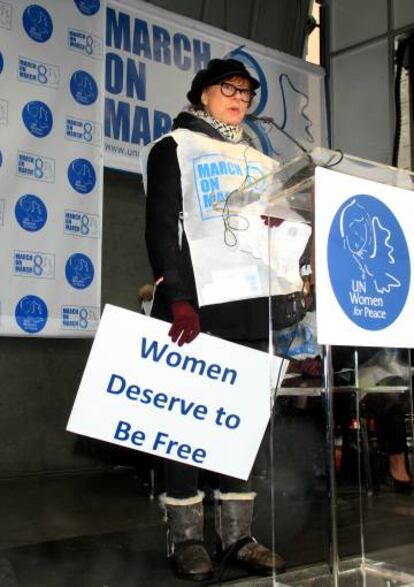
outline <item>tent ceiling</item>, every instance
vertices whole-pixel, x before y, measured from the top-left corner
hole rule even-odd
[[[312,0],[169,0],[153,0],[149,3],[175,13],[189,17],[238,35],[269,47],[297,56],[302,56],[303,52],[305,33]]]

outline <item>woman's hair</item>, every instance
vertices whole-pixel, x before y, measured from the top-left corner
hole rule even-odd
[[[204,104],[201,103],[201,98],[199,102],[198,100],[197,103],[193,104],[192,103],[189,107],[189,110],[204,110],[205,112],[205,108]]]

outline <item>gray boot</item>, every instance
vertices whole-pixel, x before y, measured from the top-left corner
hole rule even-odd
[[[251,528],[253,519],[255,493],[221,493],[216,493],[215,522],[216,530],[221,542],[223,563],[232,563],[242,567],[252,574],[269,575],[274,572],[280,572],[285,569],[286,563],[283,558],[266,547],[258,543],[252,536]]]
[[[167,555],[177,576],[196,581],[201,581],[213,576],[213,566],[210,558],[203,544],[204,536],[203,493],[199,493],[196,497],[185,499],[177,499],[166,496],[161,496],[161,501],[165,508],[167,523]]]

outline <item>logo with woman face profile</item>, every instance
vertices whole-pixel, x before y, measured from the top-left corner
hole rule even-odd
[[[84,106],[92,105],[96,100],[98,96],[98,87],[96,82],[92,76],[87,71],[79,70],[72,74],[70,81],[70,91],[75,101]]]
[[[15,308],[15,319],[20,328],[27,333],[31,334],[35,334],[41,331],[45,327],[48,317],[48,309],[46,304],[43,299],[35,295],[27,295],[19,300]]]
[[[99,10],[100,8],[100,0],[74,0],[77,7],[81,13],[87,16],[95,15]]]
[[[24,107],[22,111],[22,118],[25,126],[32,135],[38,138],[44,138],[49,134],[53,126],[53,116],[49,107],[44,102],[38,101],[29,101]]]
[[[25,9],[23,15],[23,26],[28,36],[36,42],[43,43],[49,40],[53,32],[53,23],[48,11],[41,6],[40,5],[32,4]]]
[[[68,179],[70,184],[74,190],[81,194],[88,194],[93,190],[96,184],[96,175],[95,170],[91,162],[86,159],[80,158],[72,161],[68,168]]]
[[[331,226],[328,243],[328,269],[334,293],[342,309],[354,323],[367,330],[381,330],[394,322],[401,312],[406,302],[410,283],[410,261],[407,243],[399,223],[390,209],[381,201],[371,195],[355,195],[344,202],[337,212]]]
[[[18,223],[23,229],[29,232],[36,232],[42,229],[46,223],[47,219],[47,209],[43,201],[38,196],[31,194],[26,194],[19,198],[15,206],[15,216]]]
[[[76,289],[85,289],[92,283],[94,276],[94,267],[90,258],[82,253],[75,253],[68,258],[65,268],[65,275],[69,284]]]

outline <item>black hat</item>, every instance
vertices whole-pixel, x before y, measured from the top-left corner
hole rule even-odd
[[[207,68],[198,71],[193,79],[190,90],[186,95],[191,104],[196,105],[200,105],[202,91],[206,88],[220,81],[234,76],[238,76],[246,79],[250,81],[253,90],[260,86],[260,82],[251,75],[242,62],[234,59],[212,59],[207,63]]]

